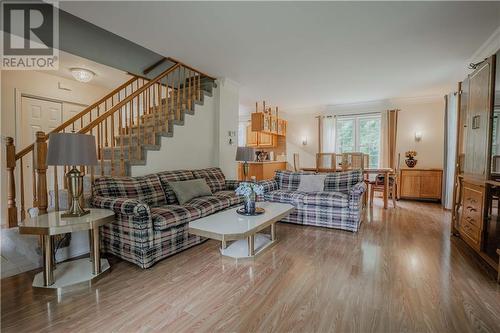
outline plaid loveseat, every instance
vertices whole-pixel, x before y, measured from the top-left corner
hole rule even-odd
[[[366,190],[366,185],[364,181],[362,172],[357,170],[352,171],[331,173],[326,176],[323,192],[303,192],[297,191],[300,183],[300,176],[304,173],[285,171],[276,171],[274,179],[266,181],[261,181],[265,191],[264,197],[266,201],[288,203],[294,205],[296,209],[282,221],[300,224],[318,226],[346,230],[355,232],[359,229],[362,219],[363,204],[362,199],[363,194]]]
[[[91,203],[93,207],[110,209],[114,211],[117,219],[113,223],[104,225],[102,231],[102,250],[145,268],[152,266],[157,261],[200,243],[205,239],[188,234],[188,223],[193,220],[242,203],[242,199],[235,194],[234,189],[239,185],[237,181],[226,180],[224,175],[218,167],[198,170],[189,170],[167,171],[140,177],[101,177],[95,180],[92,190]],[[169,181],[191,180],[197,178],[205,178],[214,195],[195,198],[180,206],[174,193],[168,184]]]

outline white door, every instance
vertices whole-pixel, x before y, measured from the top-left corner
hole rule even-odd
[[[87,107],[77,104],[76,104],[64,102],[62,105],[63,115],[63,121],[66,121],[73,117],[85,109]],[[81,129],[81,125],[85,126],[88,125],[89,121],[89,115],[88,115],[84,117],[83,121],[76,121],[74,124],[74,131],[77,132]],[[67,129],[71,131],[73,128],[73,126]]]
[[[62,123],[62,103],[40,99],[27,97],[22,96],[21,127],[21,149],[35,142],[36,138],[36,131],[42,131],[47,134]],[[33,207],[33,183],[32,166],[33,166],[31,154],[28,154],[23,160],[24,169],[23,174],[25,193],[24,191],[25,209]],[[54,174],[53,167],[49,167],[47,171],[47,180],[49,189],[53,189],[54,179]],[[62,167],[58,173],[59,185],[61,185],[62,177]]]

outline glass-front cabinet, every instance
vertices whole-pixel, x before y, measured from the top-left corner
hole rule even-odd
[[[480,255],[491,267],[498,271],[499,263],[498,249],[500,248],[500,219],[499,215],[500,199],[500,52],[477,64],[475,70],[463,81],[459,83],[458,115],[457,158],[454,194],[453,221],[453,233],[458,236]]]

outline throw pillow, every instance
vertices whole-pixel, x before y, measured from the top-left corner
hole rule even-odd
[[[324,185],[325,179],[327,175],[325,174],[316,174],[314,175],[300,175],[300,182],[297,191],[306,192],[320,192],[324,191]]]
[[[192,179],[194,180],[176,181],[172,182],[168,182],[168,184],[175,194],[180,205],[182,205],[194,198],[204,196],[211,196],[212,192],[205,179]]]

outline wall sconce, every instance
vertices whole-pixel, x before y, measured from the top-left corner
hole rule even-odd
[[[416,142],[420,142],[422,138],[422,132],[418,131],[416,131],[415,134],[415,140]]]
[[[307,145],[307,138],[308,137],[304,136],[302,138],[302,144],[303,146]]]

